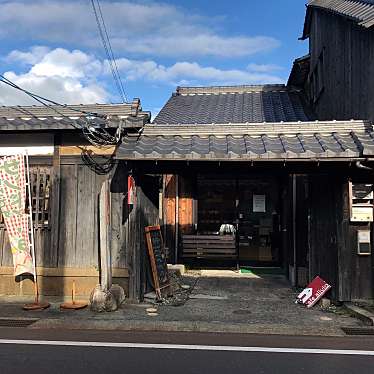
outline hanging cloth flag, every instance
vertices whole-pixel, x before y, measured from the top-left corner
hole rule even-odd
[[[14,275],[17,276],[25,273],[29,273],[35,275],[33,260],[30,251],[29,222],[30,217],[25,213],[26,191],[25,168],[24,155],[16,155],[14,156],[0,158],[0,210],[3,216],[5,225],[7,230],[13,256],[14,271]]]

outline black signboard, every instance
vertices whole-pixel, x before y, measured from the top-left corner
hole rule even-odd
[[[161,289],[168,289],[170,283],[167,265],[166,254],[163,242],[161,233],[160,226],[149,226],[145,228],[147,246],[152,272],[154,284],[155,291],[158,298],[162,298]]]

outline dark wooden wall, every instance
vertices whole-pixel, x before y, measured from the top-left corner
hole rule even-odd
[[[314,107],[318,120],[368,119],[374,120],[374,33],[373,29],[368,30],[345,18],[319,10],[313,10],[310,38],[311,70],[316,66],[320,54],[324,49],[323,76],[324,90]]]
[[[341,301],[367,299],[371,299],[374,297],[373,286],[373,262],[372,255],[366,256],[361,256],[357,254],[357,231],[360,229],[371,229],[371,224],[367,223],[356,223],[350,222],[349,195],[348,181],[346,179],[342,184],[339,196],[341,197],[339,204],[342,208],[338,217],[338,223],[339,237],[342,239],[338,241],[339,249],[338,257],[339,267],[339,298]]]
[[[127,249],[127,265],[129,272],[129,299],[141,301],[145,292],[150,291],[151,274],[148,260],[147,249],[145,239],[145,227],[150,226],[159,225],[159,208],[158,204],[159,200],[159,176],[135,175],[136,185],[136,204],[130,207],[125,220],[127,227],[127,241],[123,242]]]
[[[339,210],[342,208],[338,202],[339,197],[338,194],[341,190],[337,179],[326,174],[310,176],[310,252],[310,274],[312,279],[317,275],[321,277],[332,286],[331,295],[334,299],[338,299],[338,245],[337,218],[339,214]]]

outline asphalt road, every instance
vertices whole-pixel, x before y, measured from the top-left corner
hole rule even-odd
[[[171,373],[175,374],[198,373],[273,373],[320,373],[374,373],[374,337],[347,337],[339,338],[303,337],[229,334],[116,332],[110,331],[84,331],[36,330],[20,328],[0,328],[0,374],[17,373],[72,373],[106,373]]]

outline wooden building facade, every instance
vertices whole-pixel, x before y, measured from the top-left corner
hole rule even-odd
[[[131,104],[58,108],[62,116],[37,107],[0,108],[0,153],[4,154],[29,147],[30,152],[38,273],[41,277],[41,292],[48,295],[69,294],[73,278],[77,280],[78,294],[87,295],[98,282],[98,194],[103,181],[111,178],[112,232],[111,250],[114,280],[125,288],[131,299],[141,300],[150,280],[144,232],[145,226],[161,224],[170,262],[196,263],[207,262],[216,266],[248,266],[276,267],[282,270],[293,285],[303,286],[318,274],[332,285],[331,297],[338,302],[374,298],[374,266],[372,252],[373,235],[374,119],[374,44],[373,40],[374,8],[372,1],[331,0],[311,0],[308,4],[302,39],[309,39],[310,54],[295,60],[287,85],[212,87],[180,87],[172,95],[151,125],[149,113],[142,112],[139,101]],[[15,294],[32,293],[31,283],[14,282],[10,252],[5,228],[0,221],[0,293]],[[91,116],[87,112],[105,115],[105,121],[92,124],[94,128],[104,128],[113,135],[118,132],[123,140],[117,147],[92,147],[74,125],[81,120],[84,125]],[[113,155],[114,165],[109,171],[107,161],[96,167],[91,163],[90,151],[95,153],[94,159]],[[131,205],[128,201],[128,177],[135,179],[135,198]],[[77,115],[77,109],[87,113],[83,116]]]
[[[301,39],[309,41],[309,55],[296,60],[293,67],[288,84],[303,89],[310,105],[319,120],[342,120],[359,119],[374,120],[374,63],[374,3],[370,0],[340,0],[336,1],[324,0],[312,0],[308,2],[303,33]]]
[[[131,272],[133,258],[128,256],[126,250],[131,232],[135,223],[133,214],[125,203],[127,187],[127,175],[117,171],[115,165],[112,170],[105,173],[101,170],[115,150],[115,146],[94,147],[84,136],[80,127],[87,119],[87,112],[93,120],[92,125],[106,128],[109,133],[113,134],[120,128],[123,132],[136,131],[149,121],[149,113],[142,112],[139,100],[134,100],[133,104],[115,105],[81,105],[62,108],[49,109],[44,107],[0,107],[0,155],[10,155],[27,150],[30,161],[32,208],[34,224],[37,273],[39,277],[40,293],[46,295],[67,295],[71,293],[72,281],[76,280],[77,294],[87,296],[99,282],[98,197],[102,184],[107,178],[111,179],[112,219],[112,237],[111,250],[114,282],[120,284],[127,292],[132,281]],[[14,280],[12,258],[6,229],[1,219],[0,228],[0,294],[33,294],[32,282],[26,277]]]
[[[332,285],[331,297],[335,300],[344,301],[373,298],[373,268],[371,252],[372,232],[372,191],[374,138],[372,124],[367,121],[314,121],[301,92],[286,86],[262,86],[178,88],[152,123],[145,126],[140,136],[126,136],[117,151],[116,157],[126,162],[142,192],[146,188],[155,198],[147,200],[147,209],[153,212],[153,224],[161,223],[171,262],[199,264],[203,262],[216,266],[244,266],[279,267],[294,285],[303,286],[318,274]],[[142,177],[154,178],[154,184],[143,184]],[[369,216],[353,217],[367,211]]]

